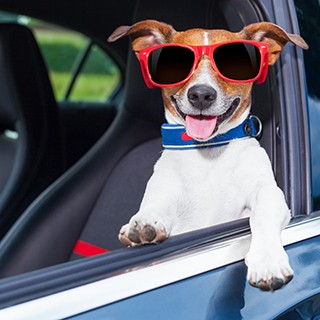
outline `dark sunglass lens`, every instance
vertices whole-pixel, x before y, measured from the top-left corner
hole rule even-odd
[[[251,44],[243,43],[232,43],[230,44],[226,44],[219,47],[214,51],[214,60],[217,67],[221,74],[226,77],[233,80],[249,80],[255,78],[259,74],[260,66],[260,53],[257,47]]]
[[[182,47],[169,46],[157,49],[151,52],[149,56],[148,63],[149,72],[153,81],[158,84],[167,85],[174,84],[179,82],[185,79],[189,74],[192,68],[194,61],[194,55],[193,51]]]

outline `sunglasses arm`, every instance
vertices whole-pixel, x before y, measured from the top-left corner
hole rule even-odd
[[[267,43],[264,43],[263,46],[264,47],[260,49],[262,62],[261,71],[261,73],[259,77],[256,81],[257,84],[259,84],[263,83],[266,79],[268,72],[268,57],[269,59],[268,47]]]

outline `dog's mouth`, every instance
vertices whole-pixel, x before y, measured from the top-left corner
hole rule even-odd
[[[200,114],[196,115],[186,114],[180,109],[174,97],[171,97],[172,101],[173,102],[178,113],[185,123],[186,129],[188,135],[197,140],[201,141],[205,141],[211,138],[217,131],[220,125],[232,116],[232,115],[239,105],[241,100],[239,97],[235,98],[226,112],[221,115],[217,116],[211,116]]]

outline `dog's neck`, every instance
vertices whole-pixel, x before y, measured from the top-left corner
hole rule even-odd
[[[258,136],[261,131],[261,123],[259,119],[255,116],[251,116],[243,121],[242,123],[226,132],[218,135],[211,139],[206,141],[197,141],[192,138],[187,134],[184,126],[179,124],[172,124],[166,123],[162,125],[162,142],[164,149],[175,150],[187,150],[194,149],[215,148],[227,145],[230,142],[236,139],[246,139]],[[258,127],[256,127],[256,122],[258,123]]]

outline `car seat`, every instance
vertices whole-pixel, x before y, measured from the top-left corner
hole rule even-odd
[[[0,244],[0,276],[4,277],[64,262],[81,257],[113,250],[122,247],[117,236],[119,229],[138,209],[147,182],[152,172],[154,163],[160,157],[161,149],[160,126],[164,122],[163,109],[160,91],[147,89],[142,79],[138,61],[129,49],[125,88],[125,95],[121,110],[109,129],[87,154],[66,173],[40,195],[29,207]],[[220,1],[202,0],[197,4],[198,10],[194,10],[194,4],[189,2],[182,4],[178,1],[164,0],[160,2],[153,0],[138,1],[134,21],[152,18],[172,24],[177,30],[194,27],[215,28],[224,28],[234,30],[239,30],[248,23],[259,21],[260,17],[254,7],[248,2],[245,13],[240,2],[241,10],[226,10]],[[261,118],[269,119],[270,102],[265,96],[266,85],[261,85],[262,108]],[[266,124],[264,134],[268,137],[270,128]],[[106,30],[107,37],[113,30]],[[172,10],[165,10],[169,6]]]
[[[26,27],[16,24],[0,24],[0,154],[0,239],[17,218],[39,193],[61,174],[63,169],[62,148],[57,107],[42,57],[31,31]]]

